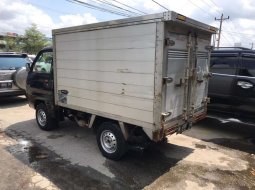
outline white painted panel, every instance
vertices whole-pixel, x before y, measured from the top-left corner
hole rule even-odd
[[[116,60],[141,61],[151,61],[155,60],[155,48],[148,48],[144,49],[131,49],[111,50],[100,50],[80,51],[70,51],[68,50],[59,52],[58,50],[56,53],[56,57],[61,59],[65,59],[70,60],[70,59],[75,60],[94,60],[101,61],[112,60]],[[56,65],[59,65],[58,61]]]
[[[84,107],[84,109],[94,110],[100,113],[104,113],[115,115],[149,123],[153,123],[154,78],[156,26],[154,22],[153,24],[136,25],[114,28],[90,31],[56,35],[56,50],[57,90],[68,90],[67,101],[68,107]]]
[[[169,120],[175,118],[183,113],[184,101],[184,85],[177,85],[181,82],[180,81],[184,82],[185,73],[185,69],[187,61],[187,52],[185,51],[185,47],[186,46],[182,47],[183,51],[177,50],[178,51],[173,50],[169,50],[168,53],[168,65],[167,76],[172,78],[174,82],[167,84],[166,92],[165,107],[164,111],[171,112],[171,116],[168,118]]]
[[[61,86],[74,87],[86,90],[91,90],[99,92],[103,92],[115,94],[124,94],[130,96],[146,99],[153,99],[154,95],[154,88],[151,86],[143,86],[131,85],[120,83],[122,84],[113,83],[109,83],[93,81],[75,79],[71,79],[64,77],[62,78],[57,78],[59,79],[57,82],[57,86]]]
[[[115,115],[137,120],[146,122],[151,123],[153,122],[153,114],[152,112],[135,109],[124,106],[115,105],[107,103],[104,103],[92,100],[83,99],[70,96],[68,96],[67,103],[67,104],[81,107],[85,107],[85,108],[107,113]]]
[[[77,32],[66,34],[57,35],[56,42],[57,43],[61,41],[61,42],[68,41],[78,41],[90,39],[106,38],[104,39],[110,38],[123,37],[123,38],[132,36],[136,36],[141,35],[139,36],[151,35],[156,33],[156,25],[155,23],[151,23],[149,24],[135,25],[122,27],[106,29],[101,30],[97,30],[82,32]]]
[[[64,86],[58,86],[59,90],[63,89],[68,91],[68,97],[71,96],[78,98],[84,99],[98,101],[96,102],[108,103],[110,104],[123,106],[140,110],[149,111],[153,111],[153,100],[138,98],[130,96],[128,96],[124,94],[114,94],[102,92],[98,92],[94,91],[68,87]]]
[[[144,86],[153,86],[154,79],[154,75],[150,74],[144,74],[126,73],[122,73],[106,72],[92,71],[74,70],[58,69],[58,77],[65,78],[76,79],[80,79],[94,81],[98,81],[111,83],[115,83],[122,84],[120,83],[126,84],[130,84]]]
[[[167,119],[177,118],[176,117],[182,114],[184,105],[183,106],[184,94],[184,90],[182,86],[175,86],[175,84],[173,83],[171,83],[167,85],[167,89],[166,94],[167,92],[165,103],[165,111],[171,112],[171,116]],[[176,76],[173,74],[167,76],[174,78]]]
[[[119,73],[142,73],[153,74],[154,72],[154,62],[136,61],[92,61],[72,60],[66,60],[58,59],[58,63],[57,68],[62,69],[74,69],[92,71],[116,72]]]
[[[209,82],[207,78],[205,77],[202,78],[203,82],[199,83],[197,83],[196,88],[196,100],[194,101],[195,105],[195,109],[197,109],[204,105],[202,103],[202,102],[207,95],[208,82]],[[208,60],[206,56],[207,56],[207,52],[199,52],[200,57],[199,55],[197,58],[197,71],[198,75],[202,75],[202,76],[206,75],[209,71],[209,65]],[[199,48],[201,46],[204,46],[203,42],[202,44],[199,44]]]
[[[87,39],[76,41],[58,41],[56,45],[57,45],[57,51],[63,51],[69,49],[67,50],[73,51],[78,50],[78,51],[102,49],[131,49],[136,48],[134,49],[143,48],[151,48],[155,47],[155,34],[151,35],[135,36],[132,36],[124,38],[123,37],[105,38],[91,39]]]

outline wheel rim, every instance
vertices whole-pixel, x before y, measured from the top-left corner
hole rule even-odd
[[[104,130],[101,134],[100,139],[102,147],[107,153],[114,153],[116,151],[117,147],[117,141],[115,135],[109,130]]]
[[[37,114],[38,122],[41,126],[45,126],[47,121],[47,119],[46,114],[44,110],[40,109],[41,110],[38,110]]]

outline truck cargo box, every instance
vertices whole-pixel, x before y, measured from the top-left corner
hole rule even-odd
[[[112,21],[53,30],[53,35],[55,104],[61,107],[88,113],[93,115],[112,119],[123,123],[141,127],[151,140],[158,141],[168,134],[179,133],[191,127],[192,123],[206,116],[208,79],[209,75],[208,67],[209,63],[211,35],[216,32],[214,28],[171,11],[163,13]]]

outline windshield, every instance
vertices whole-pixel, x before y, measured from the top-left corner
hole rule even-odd
[[[27,63],[31,62],[27,59],[29,58],[19,57],[13,57],[9,56],[1,57],[0,55],[0,70],[13,70],[17,69],[21,67],[25,67],[26,63]]]

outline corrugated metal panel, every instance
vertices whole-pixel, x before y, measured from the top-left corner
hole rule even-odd
[[[74,60],[69,59],[69,60],[62,59],[58,59],[58,61],[62,63],[56,67],[59,69],[71,69],[75,70],[94,71],[106,72],[127,73],[134,73],[149,74],[153,74],[154,70],[153,66],[152,68],[147,66],[150,65],[154,64],[153,62],[143,61],[98,61],[94,60],[94,61]]]
[[[124,92],[120,94],[106,93],[107,92],[94,91],[77,88],[68,87],[64,86],[59,86],[60,89],[64,89],[68,91],[70,93],[67,95],[77,98],[78,98],[97,101],[111,104],[116,105],[118,105],[131,108],[138,109],[138,110],[151,111],[153,107],[153,104],[150,99],[146,99],[134,97],[126,95],[125,96],[125,92]]]
[[[91,71],[68,69],[58,69],[58,77],[64,78],[77,79],[92,81],[106,82],[109,83],[125,84],[143,86],[152,86],[153,81],[154,83],[154,78],[152,74],[148,74],[130,73],[123,73],[109,72]],[[72,84],[75,86],[76,88],[76,84]]]
[[[153,123],[154,76],[156,27],[154,22],[150,24],[136,25],[131,26],[91,31],[57,35],[55,39],[56,43],[56,53],[57,83],[57,90],[68,90],[67,105],[69,106],[79,107],[115,115],[145,122]]]
[[[122,84],[93,81],[84,80],[76,79],[72,79],[64,77],[59,77],[58,84],[58,86],[73,87],[73,83],[74,84],[79,88],[87,90],[91,90],[99,92],[103,92],[117,94],[123,94],[123,93],[128,96],[136,97],[146,99],[153,99],[154,93],[154,88],[151,86],[141,86],[125,84],[121,83]]]
[[[140,35],[119,37],[106,38],[98,37],[94,39],[88,38],[90,39],[83,39],[68,41],[62,41],[58,39],[57,42],[57,47],[58,51],[62,51],[67,49],[71,51],[75,51],[94,50],[99,49],[97,50],[118,49],[138,49],[151,47],[151,48],[155,47],[155,43],[154,41],[155,37],[154,34],[148,34],[146,35]],[[84,34],[89,32],[82,32]],[[76,42],[79,41],[79,43]]]
[[[152,24],[145,24],[135,25],[120,27],[105,29],[82,32],[74,32],[68,33],[61,35],[57,35],[56,43],[60,42],[73,41],[81,41],[91,39],[99,39],[97,38],[104,39],[121,38],[141,36],[151,35],[155,34],[155,23],[150,23]]]
[[[111,61],[123,61],[121,60],[128,61],[151,61],[155,59],[155,49],[150,47],[151,48],[137,49],[123,49],[119,50],[115,49],[107,50],[98,50],[76,51],[69,51],[68,49],[64,51],[57,51],[56,53],[57,59],[59,58],[67,60],[73,60],[94,61],[106,61],[104,60]],[[61,63],[57,62],[58,66],[60,67]]]

